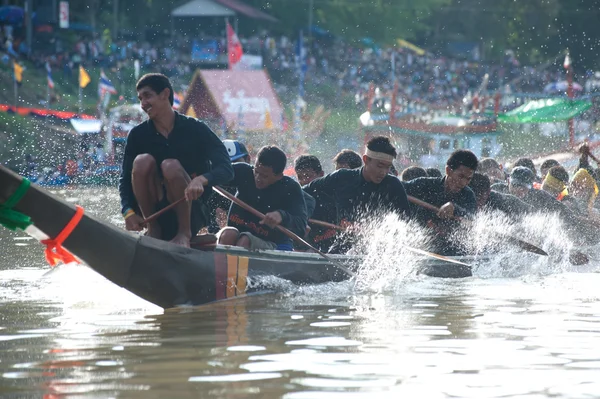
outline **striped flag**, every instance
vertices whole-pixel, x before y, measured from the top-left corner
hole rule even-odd
[[[182,99],[183,99],[181,94],[176,92],[174,92],[174,99],[173,108],[175,109],[179,109],[181,105]]]
[[[55,86],[51,75],[51,68],[49,63],[47,61],[45,65],[45,66],[47,73],[47,80],[48,86],[50,89],[54,89]]]
[[[115,95],[118,92],[105,74],[103,70],[101,70],[100,77],[98,85],[98,93],[100,98],[103,98],[106,93]]]

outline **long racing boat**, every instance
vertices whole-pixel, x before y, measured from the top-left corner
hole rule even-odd
[[[109,280],[146,300],[164,308],[186,305],[199,305],[252,293],[259,289],[248,283],[262,276],[272,276],[287,280],[295,284],[320,284],[351,279],[361,263],[361,256],[329,255],[326,259],[317,253],[272,251],[251,252],[238,247],[211,245],[188,249],[149,237],[129,232],[85,214],[82,209],[55,196],[36,185],[28,185],[29,181],[0,165],[0,222],[2,222],[2,211],[16,213],[28,217],[30,225],[23,230],[48,245],[66,249],[78,259]],[[458,278],[471,276],[471,267],[425,257],[419,272],[434,277]]]

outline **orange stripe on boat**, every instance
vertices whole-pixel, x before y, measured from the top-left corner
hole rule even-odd
[[[227,274],[226,297],[229,298],[236,296],[236,284],[238,268],[238,257],[233,255],[227,254]]]
[[[236,285],[237,295],[241,295],[245,294],[247,282],[248,267],[249,259],[248,257],[239,257],[238,266],[237,283]]]

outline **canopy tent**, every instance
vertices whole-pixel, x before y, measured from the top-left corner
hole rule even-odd
[[[592,106],[592,102],[588,100],[574,100],[558,98],[552,99],[543,99],[531,101],[515,109],[503,114],[498,115],[498,122],[515,123],[542,123],[564,121],[572,118],[586,111]]]
[[[255,8],[236,0],[193,0],[176,8],[171,11],[171,17],[177,18],[198,17],[232,17],[239,14],[249,18],[266,20],[277,23],[277,19]]]
[[[193,0],[172,10],[171,16],[179,18],[182,17],[230,17],[235,16],[235,12],[232,10],[212,0]]]
[[[184,114],[227,126],[233,130],[254,131],[272,131],[281,129],[283,121],[283,108],[266,72],[262,70],[247,71],[233,70],[197,70],[191,82],[179,111]]]

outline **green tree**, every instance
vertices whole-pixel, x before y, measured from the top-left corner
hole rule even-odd
[[[554,52],[557,53],[569,47],[575,69],[600,69],[597,64],[600,60],[600,25],[597,23],[600,16],[600,10],[597,0],[559,0],[560,8],[557,18],[556,24],[557,30],[550,40]]]
[[[436,12],[430,21],[433,33],[428,44],[445,43],[449,41],[461,41],[478,42],[482,44],[485,58],[501,58],[506,49],[512,49],[520,60],[535,62],[545,59],[549,56],[549,40],[556,32],[555,20],[559,10],[559,0],[529,0],[525,1],[503,0],[488,1],[476,0],[452,0],[452,3]]]

